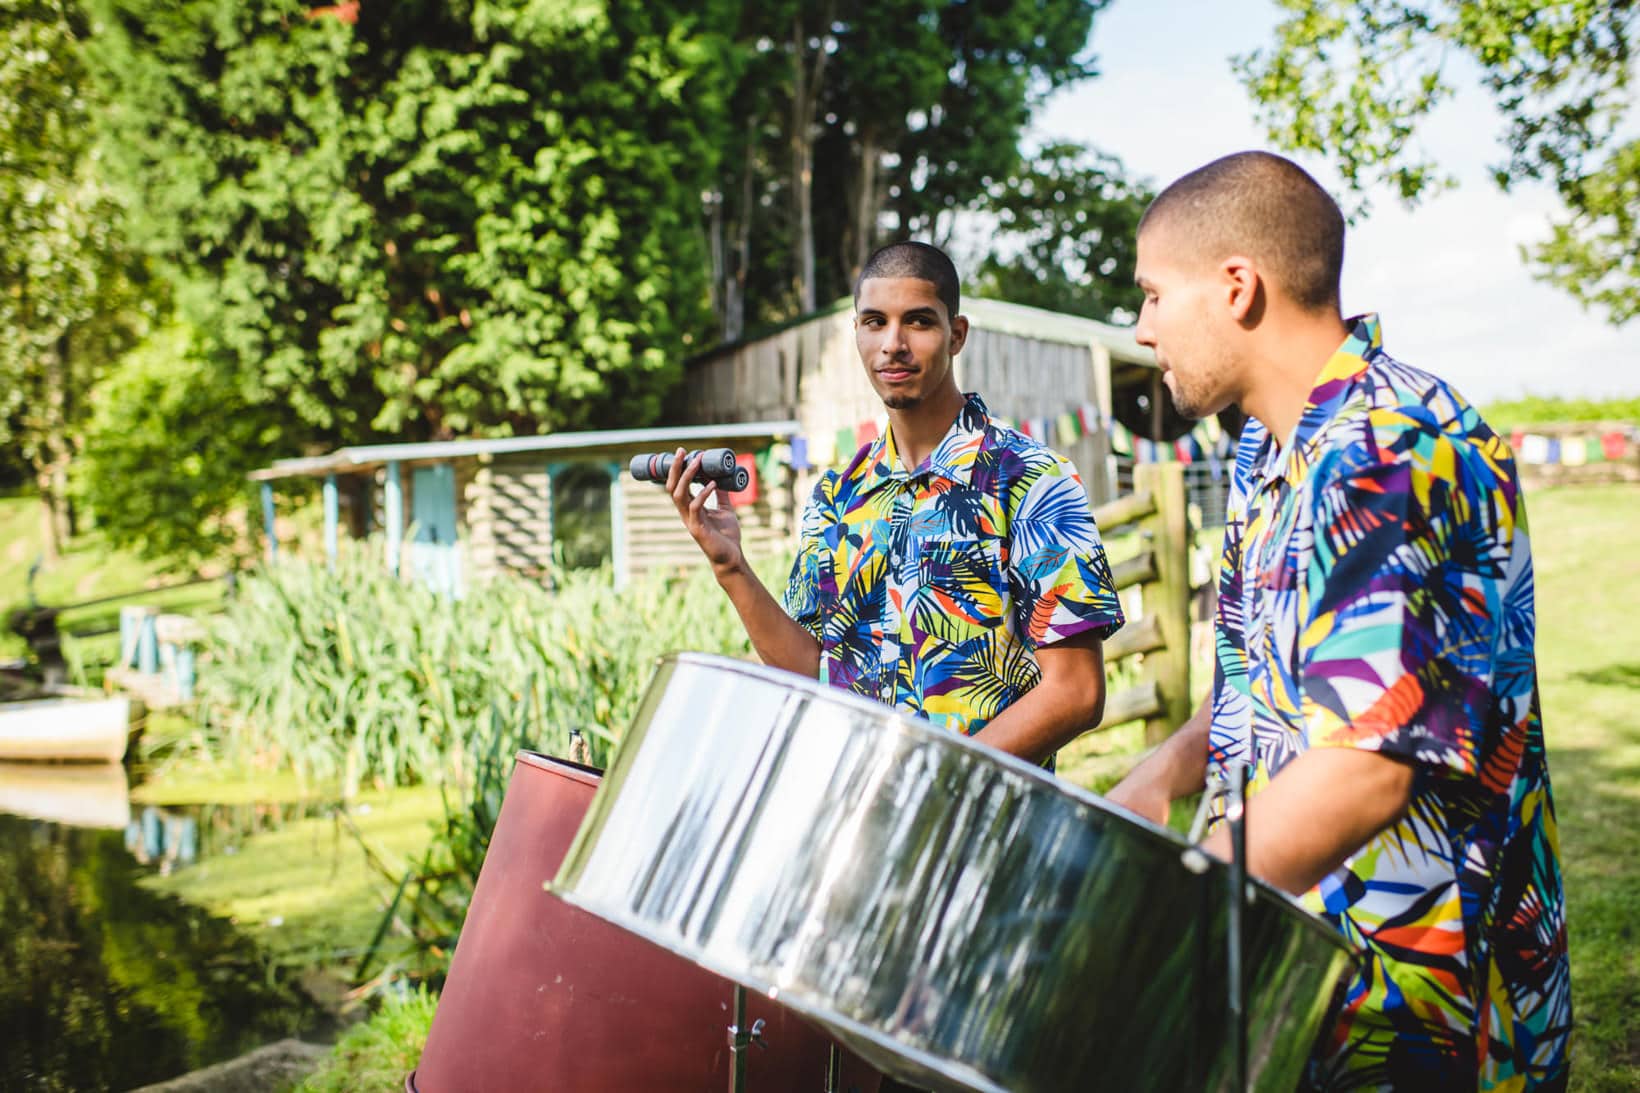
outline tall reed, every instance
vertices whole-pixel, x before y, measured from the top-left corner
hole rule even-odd
[[[280,562],[247,579],[212,631],[207,663],[200,670],[200,690],[222,753],[229,758],[291,767],[303,778],[353,791],[362,783],[389,785],[467,779],[472,758],[469,738],[481,723],[489,746],[495,710],[507,711],[506,745],[565,754],[573,731],[581,733],[600,766],[630,717],[660,654],[686,649],[745,656],[748,641],[724,597],[705,572],[638,580],[617,592],[605,572],[568,573],[553,589],[508,576],[479,585],[458,601],[392,576],[364,560],[343,561],[337,571],[295,560]]]

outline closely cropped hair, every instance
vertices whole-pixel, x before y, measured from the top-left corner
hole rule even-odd
[[[960,300],[959,279],[953,263],[943,251],[929,244],[913,241],[903,241],[882,246],[869,257],[855,283],[854,294],[857,303],[861,284],[867,280],[878,278],[914,278],[934,283],[938,297],[948,310],[948,318],[955,318],[959,313]]]
[[[1285,158],[1264,152],[1252,151],[1227,155],[1183,176],[1165,189],[1150,205],[1140,223],[1140,233],[1149,225],[1164,223],[1181,231],[1186,245],[1194,247],[1203,261],[1214,264],[1233,254],[1243,254],[1259,262],[1277,287],[1302,307],[1314,311],[1337,307],[1344,250],[1345,221],[1335,201],[1306,171]]]

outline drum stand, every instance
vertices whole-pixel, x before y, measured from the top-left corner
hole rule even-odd
[[[763,1037],[764,1022],[761,1018],[753,1022],[750,1028],[746,1028],[746,992],[742,985],[735,983],[733,987],[733,1003],[734,1023],[728,1027],[728,1044],[731,1055],[729,1093],[746,1093],[746,1050],[753,1045],[766,1050],[767,1044]],[[841,1076],[841,1052],[834,1041],[829,1048],[824,1093],[839,1093]]]
[[[1227,1003],[1233,1052],[1232,1089],[1239,1093],[1249,1091],[1248,1018],[1246,1006],[1244,911],[1253,894],[1249,889],[1246,865],[1246,831],[1245,810],[1249,770],[1247,764],[1239,763],[1231,767],[1226,778],[1213,780],[1204,792],[1189,834],[1190,848],[1183,854],[1183,865],[1199,874],[1208,868],[1208,858],[1194,845],[1200,841],[1211,804],[1221,795],[1228,797],[1225,816],[1229,826],[1231,849],[1227,873],[1227,932],[1226,973]]]

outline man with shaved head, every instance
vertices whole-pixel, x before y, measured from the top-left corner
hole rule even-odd
[[[1377,315],[1342,317],[1339,288],[1345,224],[1332,198],[1295,163],[1254,151],[1219,159],[1181,178],[1156,198],[1139,226],[1137,280],[1145,296],[1135,335],[1153,349],[1178,409],[1198,418],[1235,404],[1250,417],[1237,452],[1218,587],[1217,671],[1211,699],[1109,795],[1114,802],[1163,823],[1171,802],[1248,768],[1247,866],[1337,926],[1362,959],[1341,990],[1307,1071],[1307,1089],[1564,1090],[1572,1009],[1558,844],[1536,685],[1531,548],[1513,452],[1447,383],[1387,355]],[[1227,857],[1229,836],[1220,823],[1205,845]]]

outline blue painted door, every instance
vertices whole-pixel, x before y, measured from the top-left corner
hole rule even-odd
[[[412,518],[414,530],[411,552],[412,568],[416,578],[438,591],[455,596],[462,593],[460,559],[458,547],[455,479],[453,464],[444,463],[414,469],[412,479]]]

